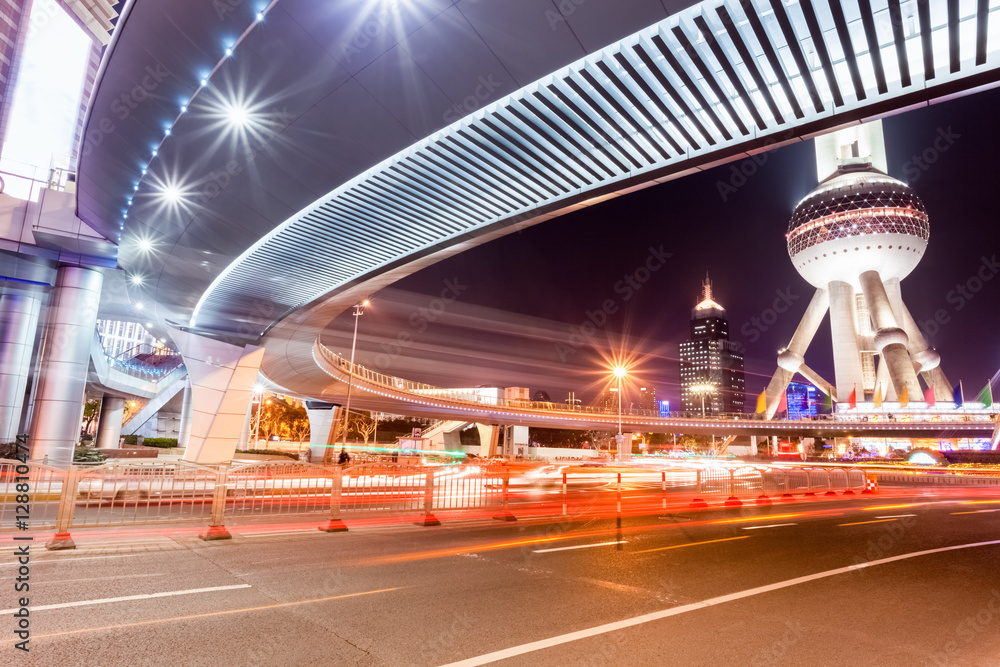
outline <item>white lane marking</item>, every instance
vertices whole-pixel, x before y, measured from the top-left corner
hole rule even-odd
[[[620,544],[624,544],[627,542],[623,540],[621,541],[615,541],[595,544],[591,544],[553,548],[547,549],[533,550],[533,553],[544,553],[590,548]]]
[[[753,530],[769,528],[787,526],[792,526],[799,525],[796,523],[784,523],[780,524],[775,524],[759,526],[755,526],[743,527],[742,530]]]
[[[31,607],[35,611],[93,605],[127,601],[159,598],[191,594],[250,588],[249,584],[223,586],[156,593],[127,596],[122,597],[80,601]],[[5,614],[17,612],[18,608],[0,610],[0,614]]]
[[[914,517],[919,516],[916,514],[904,514],[900,515],[890,515],[880,516],[874,517],[877,519],[904,518],[905,517]]]
[[[985,509],[981,510],[976,510],[972,513],[983,513],[1000,512],[1000,509]]]
[[[104,577],[88,578],[65,580],[52,580],[34,581],[35,585],[73,583],[95,581],[129,578],[134,578],[157,577],[166,576],[166,573],[158,573],[154,574],[138,574],[120,575]]]
[[[311,531],[305,530],[283,531],[267,532],[245,533],[238,533],[243,537],[273,536],[274,535],[303,535],[322,534],[314,529]]]
[[[951,546],[909,553],[830,570],[746,590],[614,622],[545,639],[451,663],[442,667],[472,667],[482,665],[623,629],[741,599],[870,567],[927,555],[983,546],[1000,545],[1000,540],[989,541]]]
[[[132,557],[141,555],[148,556],[148,553],[145,552],[141,553],[137,553],[114,555],[108,555],[88,557],[64,558],[52,558],[41,560],[33,559],[30,564],[53,563],[60,563],[84,560]],[[19,563],[0,563],[0,566],[15,566]]]

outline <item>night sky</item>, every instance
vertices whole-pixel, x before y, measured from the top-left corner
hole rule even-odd
[[[712,278],[716,300],[728,310],[731,337],[745,346],[748,398],[760,393],[774,369],[776,352],[788,342],[814,290],[792,267],[783,237],[793,208],[816,184],[814,144],[810,141],[772,151],[734,193],[728,187],[738,162],[627,195],[536,226],[446,260],[396,284],[395,289],[376,295],[359,337],[359,362],[412,379],[458,387],[493,383],[547,390],[556,401],[574,388],[585,402],[591,402],[605,380],[601,369],[614,350],[627,349],[640,359],[635,369],[636,385],[655,385],[658,396],[679,405],[677,345],[688,336],[690,309],[696,304],[706,271]],[[993,90],[883,120],[890,175],[907,182],[925,202],[932,223],[929,249],[919,265],[902,283],[903,298],[919,323],[931,319],[940,308],[943,321],[929,341],[942,355],[942,367],[953,384],[962,379],[970,399],[1000,367],[1000,313],[1000,267],[992,264],[1000,249],[996,215],[998,182],[995,162],[1000,133],[996,118],[1000,91]],[[807,363],[833,381],[828,319],[806,354]],[[637,291],[620,281],[646,264],[653,250],[671,254]],[[609,299],[612,312],[586,345],[570,335]],[[458,280],[457,298],[448,303],[433,301],[446,288],[446,280]],[[776,299],[791,304],[784,314],[768,313]],[[926,151],[934,163],[921,168],[912,158]],[[978,293],[952,291],[971,280]],[[978,274],[992,279],[977,284]],[[347,316],[337,328],[351,325]],[[719,190],[727,183],[725,201]]]

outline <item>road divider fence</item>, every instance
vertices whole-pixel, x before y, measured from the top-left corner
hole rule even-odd
[[[561,471],[547,477],[519,471],[505,464],[428,466],[388,462],[369,462],[347,467],[288,461],[203,465],[180,461],[114,459],[98,465],[73,466],[69,471],[36,463],[0,460],[0,531],[19,530],[14,518],[19,495],[17,484],[27,478],[32,511],[30,529],[56,531],[46,546],[51,549],[74,548],[70,530],[84,528],[194,523],[207,527],[200,535],[206,540],[232,537],[226,527],[259,523],[272,517],[313,515],[329,520],[319,528],[330,533],[345,530],[344,515],[356,520],[368,516],[417,516],[419,525],[439,525],[438,512],[473,510],[480,516],[512,521],[517,513],[542,516],[560,506],[565,515],[569,506],[642,512],[650,505],[667,506],[668,487],[680,505],[683,494],[695,492],[694,507],[707,507],[706,497],[732,507],[754,498],[762,505],[773,497],[864,492],[865,472],[859,469],[782,469],[753,466],[655,469]]]

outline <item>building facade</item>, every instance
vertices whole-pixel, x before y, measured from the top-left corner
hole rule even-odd
[[[817,416],[817,393],[816,388],[809,384],[797,382],[790,382],[786,392],[788,419],[807,419]]]
[[[689,339],[681,343],[679,349],[681,396],[681,409],[686,412],[712,415],[744,412],[744,362],[739,345],[729,339],[728,321],[725,309],[714,301],[711,282],[707,276],[703,284],[702,299],[691,312],[691,326]]]

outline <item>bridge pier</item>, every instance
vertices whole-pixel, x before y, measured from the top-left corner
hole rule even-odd
[[[194,405],[190,439],[183,460],[196,463],[210,463],[230,461],[234,456],[248,412],[264,352],[263,348],[252,345],[240,346],[200,336],[172,328],[169,333],[183,356],[190,380]]]
[[[96,443],[96,449],[115,449],[119,448],[125,404],[124,398],[108,394],[104,394],[101,402],[97,432]]]
[[[90,350],[94,335],[104,276],[99,271],[76,266],[61,266],[57,272],[55,284],[51,292],[34,404],[30,433],[31,459],[47,459],[49,464],[58,467],[68,467],[72,464],[74,449],[78,439],[84,402],[84,395],[90,363]]]
[[[13,442],[18,434],[23,410],[24,397],[28,379],[42,299],[41,295],[10,287],[4,286],[0,295],[0,443]]]

